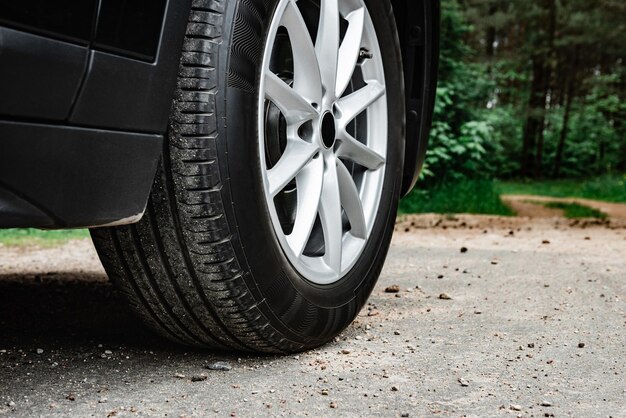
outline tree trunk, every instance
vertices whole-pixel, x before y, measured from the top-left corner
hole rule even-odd
[[[566,99],[566,103],[563,118],[562,126],[556,153],[553,172],[553,177],[558,178],[560,175],[564,150],[568,132],[574,93],[575,78],[573,75],[570,77]]]
[[[491,23],[486,30],[485,38],[486,56],[490,58],[490,59],[494,57],[495,53],[496,32],[496,28]],[[495,14],[497,10],[497,6],[493,3],[489,8],[488,15],[491,19]]]
[[[535,56],[533,59],[533,75],[527,113],[527,117],[523,135],[523,144],[521,166],[521,174],[526,177],[533,176],[535,169],[535,159],[536,142],[541,119],[540,114],[544,112],[545,106],[544,89],[545,67],[544,62],[541,56]]]
[[[541,111],[539,114],[538,120],[535,161],[534,166],[534,178],[541,178],[543,174],[542,170],[543,166],[544,133],[545,129],[546,111],[549,104],[548,99],[551,88],[553,64],[554,52],[554,42],[556,33],[557,15],[557,7],[556,0],[549,0],[548,29],[548,49],[546,54],[543,80],[541,104]]]

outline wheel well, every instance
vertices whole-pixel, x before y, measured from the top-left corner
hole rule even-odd
[[[439,51],[439,24],[440,0],[391,0],[398,31],[402,52],[406,95],[407,117],[407,125],[404,172],[402,195],[406,194],[414,187],[424,162],[431,124],[436,88]]]

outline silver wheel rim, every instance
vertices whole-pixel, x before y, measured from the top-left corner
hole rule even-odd
[[[260,162],[267,205],[276,235],[285,254],[294,267],[306,280],[321,285],[333,284],[341,279],[356,265],[371,235],[382,196],[387,154],[387,102],[383,62],[374,26],[363,0],[280,0],[268,32],[261,71],[258,119]],[[309,34],[317,31],[316,40]]]

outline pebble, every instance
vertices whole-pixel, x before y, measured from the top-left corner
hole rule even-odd
[[[232,370],[232,366],[227,362],[221,361],[217,361],[206,365],[205,368],[210,370],[217,371],[228,371]]]
[[[399,390],[400,389],[396,386],[392,386],[391,388],[392,389],[390,390],[395,392]]]
[[[37,348],[36,351],[37,354],[43,354],[44,352],[44,350],[40,348]]]
[[[522,409],[523,408],[519,405],[515,404],[511,404],[510,407],[511,410],[516,411],[521,411]]]
[[[385,293],[397,293],[400,291],[400,287],[398,285],[394,284],[394,285],[389,286],[385,289]]]
[[[402,412],[401,417],[404,418],[408,418],[410,416],[409,413],[405,413],[407,412],[403,413]]]
[[[345,354],[346,355],[351,353],[351,350],[347,349],[342,349],[341,352],[341,354]]]
[[[197,382],[206,381],[208,378],[208,376],[204,374],[200,374],[202,375],[195,375],[191,377],[191,381],[193,382]]]
[[[441,293],[439,296],[439,299],[444,300],[450,300],[452,299],[449,295],[445,293]]]
[[[546,407],[551,407],[552,405],[552,403],[548,401],[545,401],[545,400],[541,402],[541,406]]]
[[[112,355],[114,353],[110,350],[106,350],[105,349],[104,354],[108,355]]]
[[[466,247],[461,247],[460,252],[462,253],[466,253],[468,252],[468,248]]]
[[[373,310],[369,312],[368,315],[369,316],[371,317],[380,315],[380,311],[376,310]]]
[[[101,397],[98,401],[98,403],[107,403],[108,401],[108,399],[104,397],[102,399]]]
[[[177,373],[173,375],[175,376],[174,377],[178,379],[184,379],[187,377],[183,374]]]
[[[585,343],[582,343],[582,342],[578,344],[578,348],[583,348],[585,347]]]
[[[469,386],[469,382],[463,378],[458,378],[458,381],[462,387],[467,387]]]
[[[14,401],[9,401],[6,405],[9,407],[15,407],[16,405]]]
[[[330,402],[329,407],[332,409],[336,409],[338,405],[337,404],[336,402]]]

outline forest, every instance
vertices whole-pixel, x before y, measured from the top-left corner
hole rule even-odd
[[[497,193],[502,184],[516,183],[528,188],[529,184],[564,183],[606,195],[607,200],[626,201],[624,174],[626,170],[626,105],[624,101],[626,82],[624,59],[626,52],[626,2],[618,0],[442,0],[441,55],[436,107],[426,166],[417,190],[403,202],[402,209],[407,212],[448,211],[493,212],[494,208],[479,208],[489,201],[498,206]]]

